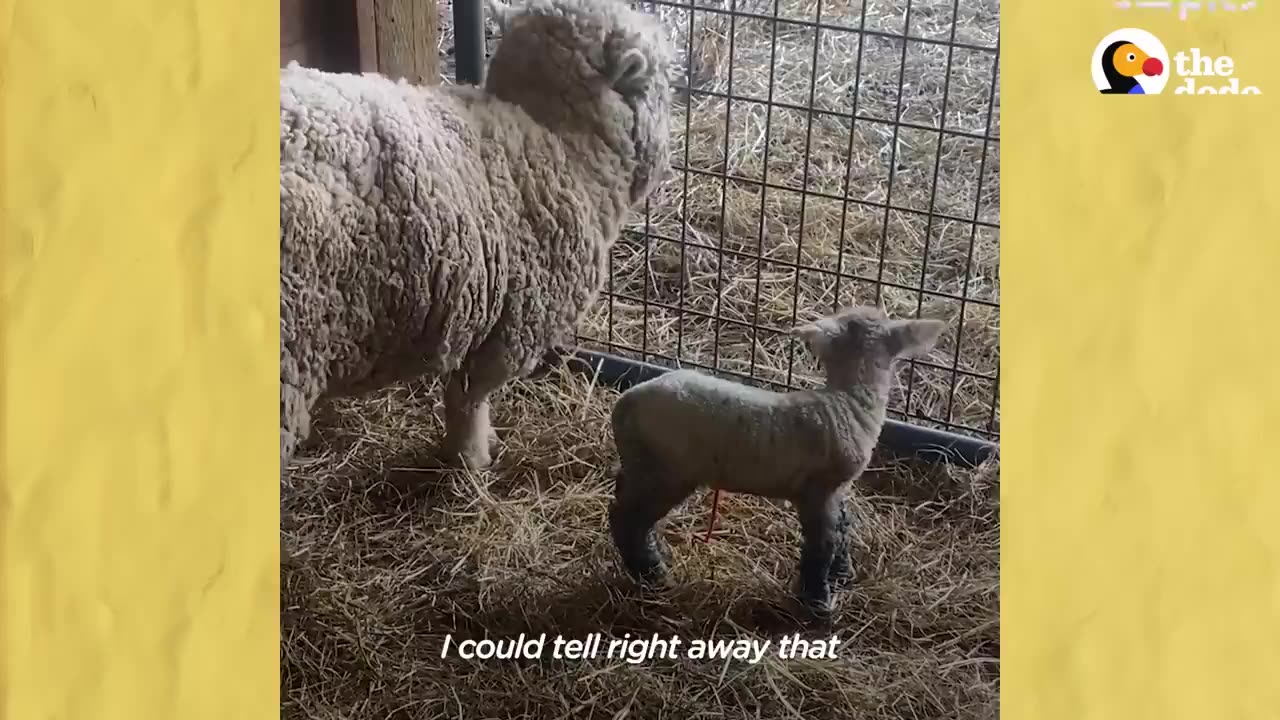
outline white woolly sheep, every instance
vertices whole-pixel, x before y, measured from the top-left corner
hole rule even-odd
[[[371,391],[401,380],[444,378],[446,427],[441,454],[475,469],[489,465],[495,436],[489,422],[488,396],[506,382],[531,371],[551,346],[569,339],[582,313],[595,301],[605,280],[607,257],[625,219],[669,170],[669,76],[672,50],[656,19],[615,0],[531,0],[519,7],[490,3],[504,34],[489,64],[484,88],[411,84],[372,74],[332,74],[291,64],[281,71],[281,468],[309,434],[313,409],[319,401]]]
[[[623,392],[612,412],[612,429],[621,464],[609,513],[610,531],[625,568],[643,586],[666,582],[667,570],[654,525],[694,492],[705,487],[790,501],[797,512],[803,536],[798,580],[800,600],[813,613],[823,617],[831,611],[831,585],[849,577],[847,487],[864,472],[885,422],[894,362],[900,357],[928,352],[936,343],[945,323],[937,320],[890,320],[879,308],[853,307],[792,330],[819,360],[827,377],[824,388],[777,393],[690,370],[671,371]]]

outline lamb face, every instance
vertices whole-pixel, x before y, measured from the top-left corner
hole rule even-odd
[[[857,386],[886,389],[891,377],[889,373],[895,360],[903,357],[927,353],[937,342],[945,325],[942,321],[930,319],[915,319],[895,320],[889,318],[882,309],[872,306],[854,306],[794,329],[792,334],[805,342],[809,350],[821,363],[830,387],[847,390]]]

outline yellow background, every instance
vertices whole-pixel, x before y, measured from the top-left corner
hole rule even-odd
[[[5,401],[0,575],[4,718],[278,718],[278,556],[276,140],[277,5],[166,0],[0,2]],[[1275,129],[1280,82],[1279,7],[1178,19],[1156,10],[1116,10],[1107,2],[1025,2],[1003,7],[1003,259],[1004,445],[1003,712],[1008,719],[1280,718],[1280,481],[1270,449],[1280,436],[1280,290],[1280,148]],[[1173,51],[1193,45],[1235,56],[1238,77],[1263,89],[1261,98],[1103,97],[1094,90],[1087,65],[1097,39],[1126,24],[1150,29]]]
[[[1,716],[15,720],[196,720],[247,720],[279,716],[278,421],[277,79],[279,20],[276,4],[184,0],[0,1],[3,174],[0,178],[4,275],[4,434],[2,549],[4,687]]]
[[[1183,22],[1167,10],[1114,8],[1110,0],[1066,3],[1029,1],[1003,3],[1002,104],[1002,711],[1012,719],[1225,720],[1280,718],[1280,473],[1273,449],[1280,440],[1280,116],[1280,5],[1267,2],[1248,12],[1199,11]],[[1233,56],[1241,84],[1259,86],[1262,96],[1219,97],[1172,95],[1175,79],[1159,97],[1102,96],[1093,86],[1089,63],[1097,42],[1122,26],[1147,29],[1173,53],[1192,47]]]

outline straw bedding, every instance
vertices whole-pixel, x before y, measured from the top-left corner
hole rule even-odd
[[[495,398],[495,423],[504,441],[494,469],[483,474],[430,470],[429,449],[441,431],[441,409],[426,388],[408,386],[332,406],[321,416],[315,437],[291,470],[282,579],[284,717],[291,718],[993,718],[998,699],[998,468],[993,465],[970,472],[875,461],[854,503],[861,523],[852,550],[859,578],[840,598],[831,628],[806,626],[788,594],[798,554],[798,531],[786,507],[746,496],[727,496],[711,543],[694,541],[705,533],[708,504],[703,496],[674,511],[663,530],[674,551],[674,590],[654,597],[635,592],[617,568],[604,524],[615,459],[606,420],[617,392],[593,386],[590,377],[558,369],[545,378],[518,383]],[[508,638],[524,632],[576,639],[595,633],[717,638],[841,637],[837,660],[657,660],[637,665],[608,659],[487,661],[440,657],[444,638]]]
[[[430,469],[429,452],[441,435],[441,410],[429,389],[410,384],[328,406],[287,476],[292,489],[282,508],[282,675],[285,718],[875,718],[995,718],[999,694],[999,470],[997,462],[973,471],[877,458],[857,491],[856,583],[841,593],[831,629],[802,626],[789,594],[798,554],[798,532],[788,508],[749,497],[727,496],[712,543],[694,542],[706,531],[708,497],[696,497],[669,517],[664,532],[673,549],[675,589],[657,598],[636,593],[617,568],[604,521],[615,458],[606,420],[616,392],[560,370],[503,390],[494,399],[494,421],[504,441],[494,469],[480,474]],[[999,303],[998,229],[776,190],[704,174],[765,178],[769,183],[863,200],[969,218],[999,224],[999,144],[955,136],[877,122],[850,123],[838,117],[735,101],[728,111],[719,92],[768,99],[772,56],[774,102],[850,112],[891,120],[897,101],[903,43],[872,35],[859,55],[857,34],[822,31],[813,86],[813,29],[779,24],[775,42],[770,22],[698,11],[690,33],[687,11],[659,7],[689,61],[680,72],[696,93],[675,98],[674,160],[703,173],[674,173],[614,252],[612,291],[581,326],[589,347],[628,345],[778,382],[812,385],[817,369],[777,331],[847,303],[880,298],[891,314],[941,317],[965,332],[944,338],[931,361],[990,376],[999,368],[999,307],[954,301],[905,289],[912,286]],[[593,633],[719,638],[841,637],[838,660],[660,660],[634,665],[615,660],[474,661],[439,656],[444,638],[506,638],[523,633],[582,638]],[[901,121],[935,128],[944,112],[948,129],[999,136],[999,100],[992,53],[907,43]],[[903,370],[893,408],[906,409],[905,381],[912,375],[911,412],[999,431],[992,381],[962,376],[952,392],[950,372],[919,367]],[[956,17],[955,41],[985,46],[995,45],[999,8],[994,0],[913,0],[910,35],[947,40]],[[901,34],[908,0],[867,0],[865,28]],[[859,0],[822,0],[822,22],[859,26],[864,9]],[[698,0],[697,6],[770,15],[770,0]],[[778,0],[779,17],[815,20],[818,0]],[[452,46],[448,2],[442,4],[442,51]]]

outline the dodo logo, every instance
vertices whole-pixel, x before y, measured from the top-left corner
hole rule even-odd
[[[1162,43],[1152,34],[1141,29],[1127,28],[1113,32],[1101,40],[1095,49],[1092,61],[1092,75],[1096,86],[1102,94],[1160,94],[1168,83],[1170,63],[1168,52]]]

